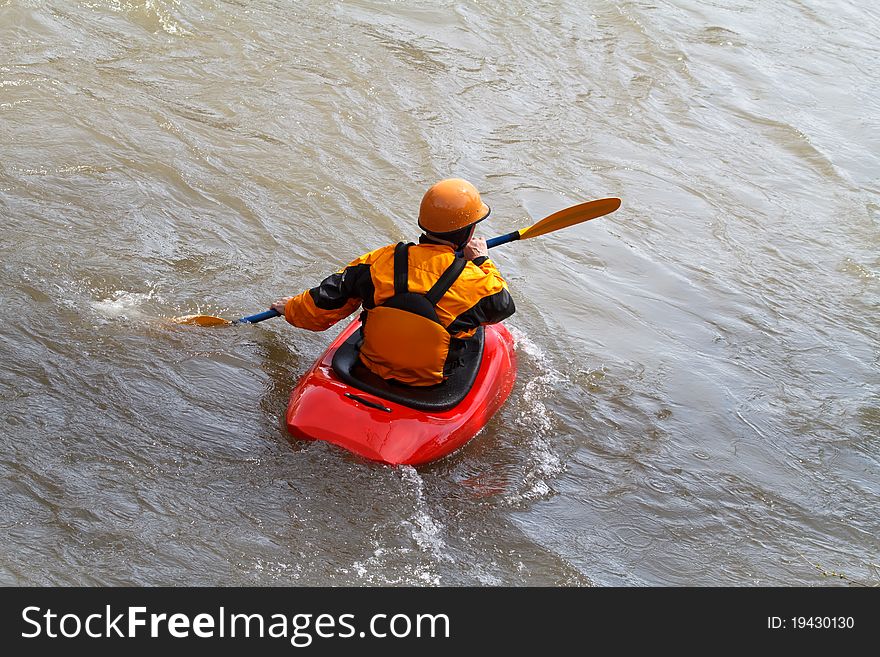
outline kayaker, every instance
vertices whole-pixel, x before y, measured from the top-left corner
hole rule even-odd
[[[367,368],[384,379],[414,386],[428,386],[440,383],[459,365],[478,326],[500,322],[515,312],[515,304],[499,271],[489,258],[485,239],[474,236],[476,225],[488,217],[490,210],[472,184],[462,179],[452,178],[435,183],[425,194],[420,205],[418,224],[423,231],[418,245],[401,243],[388,245],[363,255],[313,288],[298,295],[276,301],[271,307],[284,315],[287,321],[297,327],[315,331],[325,330],[364,305],[360,360]]]

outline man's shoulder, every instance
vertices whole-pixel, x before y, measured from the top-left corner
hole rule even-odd
[[[352,265],[361,264],[371,265],[382,259],[392,258],[396,244],[390,244],[365,253],[351,263]]]

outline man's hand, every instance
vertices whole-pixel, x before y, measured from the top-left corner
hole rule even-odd
[[[271,309],[274,309],[282,315],[286,314],[285,313],[285,309],[287,302],[293,297],[287,297],[276,301],[271,305]]]
[[[463,256],[468,260],[473,260],[479,257],[484,256],[488,257],[488,250],[485,239],[480,237],[472,237],[463,250]]]

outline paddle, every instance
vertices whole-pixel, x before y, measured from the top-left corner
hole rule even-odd
[[[539,236],[581,223],[610,213],[618,209],[621,204],[621,199],[612,197],[583,203],[555,212],[530,227],[487,240],[487,247],[490,248],[513,241],[527,239]]]
[[[514,241],[533,238],[606,215],[618,209],[621,204],[621,199],[612,197],[578,204],[553,213],[532,226],[487,240],[487,249]],[[230,321],[218,317],[202,315],[191,315],[175,318],[171,321],[181,324],[193,324],[201,326],[222,326],[234,324],[256,323],[282,315],[273,308],[257,314]]]
[[[235,320],[227,320],[219,317],[204,315],[189,315],[173,318],[171,321],[178,324],[189,324],[201,326],[224,326],[236,324],[251,323],[256,323],[282,315],[278,311],[271,309],[260,313]]]

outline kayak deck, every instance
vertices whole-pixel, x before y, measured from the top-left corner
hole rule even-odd
[[[457,405],[445,410],[414,408],[372,392],[368,392],[342,379],[333,368],[333,359],[337,349],[358,330],[360,323],[356,318],[337,338],[309,371],[305,373],[292,393],[286,416],[288,430],[295,438],[327,441],[368,459],[390,464],[419,465],[445,456],[459,448],[479,432],[509,396],[515,380],[516,367],[512,336],[503,324],[486,325],[480,365],[472,386]]]

